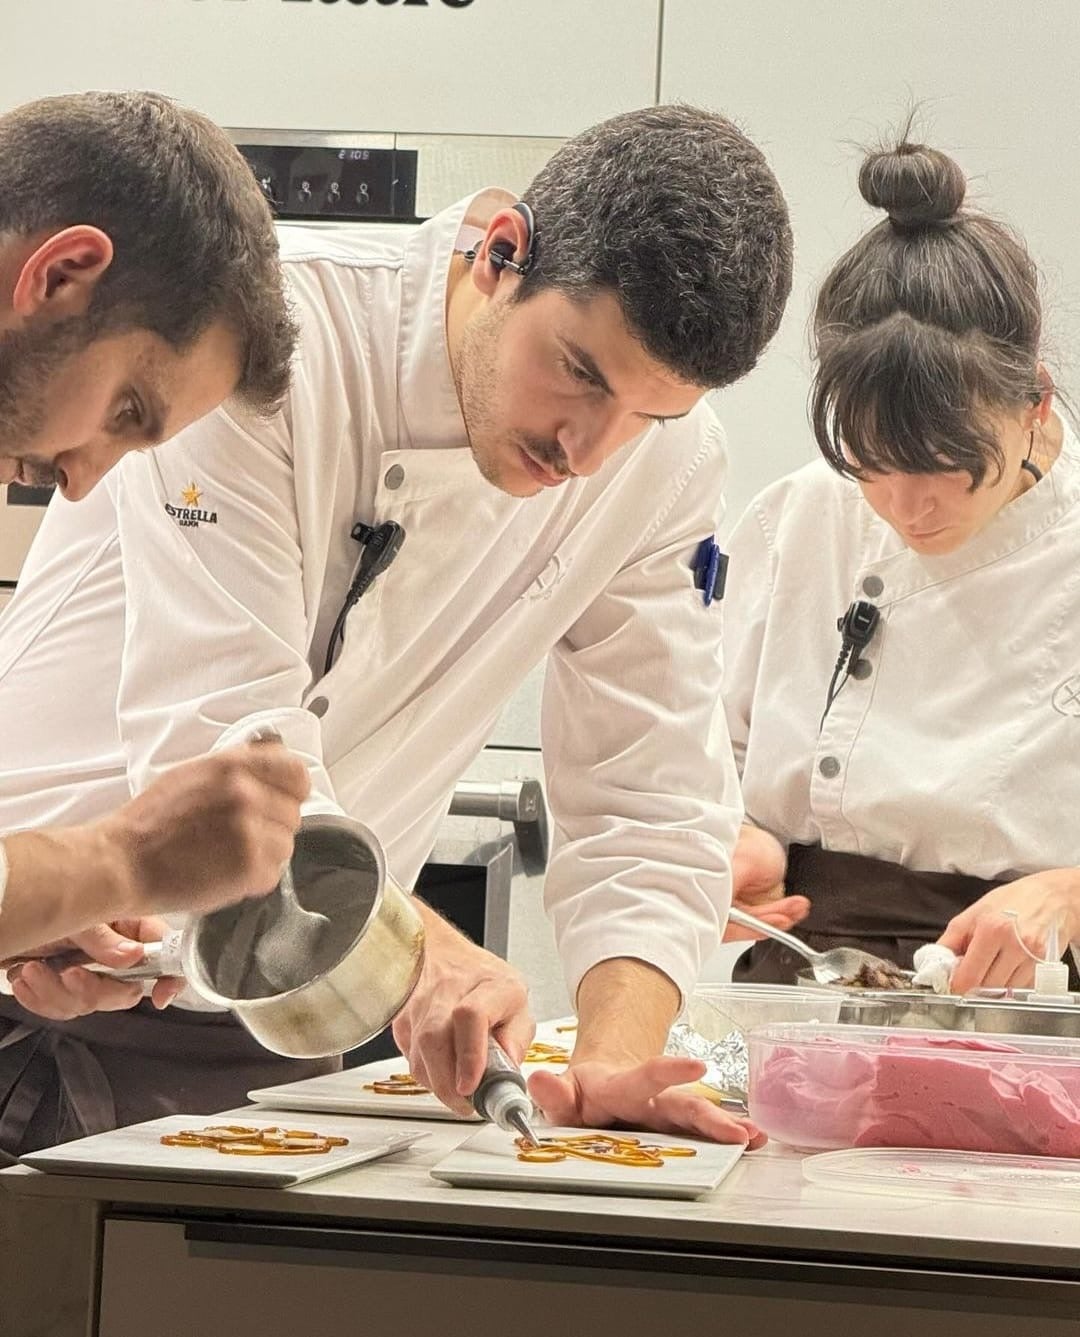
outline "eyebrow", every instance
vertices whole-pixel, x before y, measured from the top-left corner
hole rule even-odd
[[[602,392],[612,397],[614,393],[609,383],[593,357],[588,352],[569,337],[562,336],[562,340],[567,350],[581,365]],[[655,423],[672,421],[688,417],[690,410],[679,414],[657,415],[640,412],[636,416]]]
[[[613,392],[608,381],[591,355],[584,349],[570,338],[563,336],[563,342],[566,348],[605,394],[613,397]]]

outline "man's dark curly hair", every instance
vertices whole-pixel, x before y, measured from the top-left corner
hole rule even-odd
[[[223,131],[204,116],[151,92],[93,92],[35,100],[0,117],[0,240],[86,223],[100,228],[113,241],[114,259],[96,286],[87,314],[87,338],[141,328],[156,334],[177,350],[185,350],[211,325],[222,320],[237,337],[242,371],[236,393],[255,411],[270,412],[286,392],[296,331],[286,303],[271,212],[249,167]]]
[[[786,201],[762,153],[730,120],[702,109],[677,103],[620,114],[567,141],[538,175],[522,197],[536,215],[537,239],[534,264],[515,294],[520,301],[546,288],[583,300],[604,291],[614,292],[630,330],[652,357],[688,383],[707,388],[723,387],[750,371],[779,324],[791,285],[792,239]]]

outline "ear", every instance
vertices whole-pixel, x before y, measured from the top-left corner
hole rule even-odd
[[[12,296],[12,307],[16,315],[26,319],[37,317],[55,320],[84,314],[89,305],[95,286],[112,261],[113,247],[110,238],[99,229],[88,225],[76,225],[54,234],[41,243],[25,261],[17,278]]]
[[[1028,432],[1034,427],[1046,427],[1053,403],[1053,378],[1043,363],[1039,362],[1034,372],[1041,391],[1039,399],[1031,404],[1024,416],[1024,431]]]
[[[475,286],[487,297],[493,296],[499,284],[510,285],[520,281],[519,276],[507,269],[501,269],[491,262],[491,254],[495,248],[508,259],[523,260],[528,252],[529,242],[528,224],[522,214],[511,207],[495,213],[489,224],[484,239],[477,248],[476,258],[472,267],[472,276]]]
[[[1054,386],[1053,381],[1045,365],[1040,362],[1037,366],[1036,372],[1038,383],[1042,392],[1039,402],[1033,405],[1030,426],[1044,426],[1050,416],[1054,394]]]

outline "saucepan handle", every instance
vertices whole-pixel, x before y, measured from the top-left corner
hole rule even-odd
[[[73,966],[81,966],[94,973],[123,981],[137,981],[182,975],[181,954],[182,931],[174,929],[160,941],[144,944],[144,958],[136,965],[124,968],[110,967],[97,962],[80,950],[71,950],[45,957],[13,957],[0,962],[0,968],[7,973],[9,980],[17,979],[22,967],[31,961],[38,960],[58,971]]]

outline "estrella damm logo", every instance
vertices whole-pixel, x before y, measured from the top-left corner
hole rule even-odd
[[[203,493],[193,481],[179,493],[184,506],[174,506],[168,502],[164,503],[165,512],[178,523],[179,527],[198,527],[202,524],[218,524],[217,512],[201,507]]]

